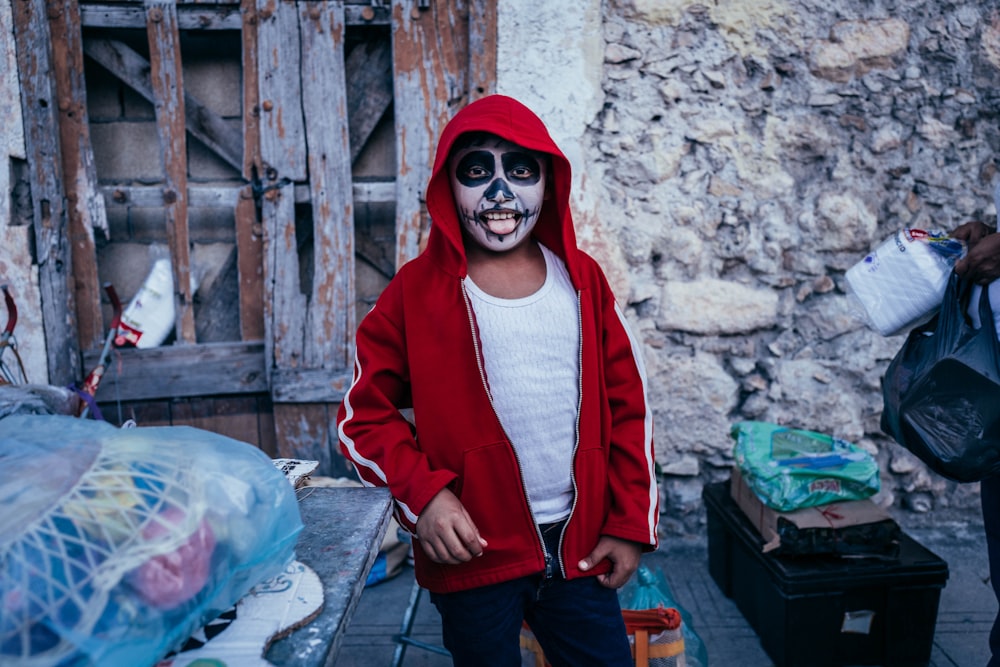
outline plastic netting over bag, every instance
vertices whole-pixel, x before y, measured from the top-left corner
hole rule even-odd
[[[151,665],[205,623],[233,605],[257,583],[280,572],[294,558],[294,546],[302,526],[294,490],[268,457],[254,446],[187,426],[118,429],[106,423],[54,415],[19,415],[0,420],[0,556],[0,663],[6,666]]]

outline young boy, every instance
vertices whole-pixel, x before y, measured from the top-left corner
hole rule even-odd
[[[616,591],[637,569],[641,552],[657,546],[658,495],[653,470],[652,419],[646,399],[642,356],[597,262],[577,248],[570,210],[570,165],[534,112],[510,98],[494,94],[462,109],[443,130],[426,196],[432,225],[426,251],[400,269],[358,329],[355,376],[338,416],[341,447],[366,485],[389,486],[399,522],[414,534],[415,575],[441,613],[443,640],[457,666],[520,665],[519,636],[523,620],[529,624],[551,665],[632,665]],[[400,413],[412,407],[411,421]]]

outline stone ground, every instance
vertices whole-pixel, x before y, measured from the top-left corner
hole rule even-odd
[[[976,511],[920,515],[908,514],[896,516],[904,531],[947,563],[948,577],[940,596],[929,667],[983,667],[988,659],[987,641],[989,629],[998,607],[990,586],[986,552],[981,519]],[[704,642],[711,667],[772,667],[774,663],[763,649],[759,639],[732,599],[725,597],[708,572],[708,541],[696,539],[690,541],[664,540],[659,551],[644,557],[645,564],[664,571],[679,605],[690,613],[693,629]],[[406,567],[399,576],[365,590],[335,664],[339,667],[368,667],[392,664],[399,629],[414,585],[412,568]],[[436,612],[425,594],[418,605],[412,636],[431,644],[440,644],[440,627]],[[407,648],[402,664],[411,667],[445,667],[451,663],[448,657],[412,646]]]

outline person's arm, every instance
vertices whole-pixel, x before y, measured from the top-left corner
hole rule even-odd
[[[1000,235],[993,229],[981,222],[975,221],[962,224],[953,231],[951,236],[966,242],[968,246],[968,251],[965,257],[956,263],[954,269],[958,275],[979,284],[987,284],[1000,277]]]
[[[341,405],[338,416],[338,431],[341,451],[354,466],[363,485],[388,487],[397,505],[397,517],[403,528],[415,534],[417,520],[426,505],[445,487],[456,478],[452,472],[432,469],[426,457],[417,444],[414,427],[400,411],[411,406],[408,364],[405,355],[405,341],[395,301],[399,293],[390,283],[374,309],[362,320],[357,332],[354,377]]]
[[[612,501],[610,511],[597,546],[580,564],[581,569],[588,570],[605,557],[612,562],[612,570],[598,578],[605,586],[617,588],[625,583],[638,566],[641,551],[655,549],[658,543],[657,530],[659,496],[655,479],[651,413],[646,394],[646,381],[641,346],[632,335],[624,316],[616,304],[609,287],[604,283],[604,316],[605,326],[603,348],[606,388],[612,414],[611,450],[608,464]]]
[[[340,408],[338,423],[341,450],[355,467],[363,483],[374,486],[388,486],[396,502],[396,515],[402,527],[417,536],[421,548],[435,562],[452,564],[466,561],[481,554],[486,544],[460,501],[446,486],[456,477],[453,473],[433,470],[417,444],[413,427],[399,410],[410,405],[408,374],[402,330],[391,315],[397,293],[388,288],[377,304],[358,328],[354,380]]]
[[[633,336],[623,314],[611,298],[605,320],[604,349],[605,387],[611,409],[611,448],[609,460],[609,482],[611,486],[612,504],[603,534],[635,542],[654,549],[657,543],[658,502],[659,498],[654,470],[653,419],[648,401],[645,370],[640,343]]]

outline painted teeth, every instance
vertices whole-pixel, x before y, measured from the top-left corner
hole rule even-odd
[[[506,220],[515,218],[518,214],[512,211],[489,211],[482,214],[481,218],[491,221],[495,221]]]

